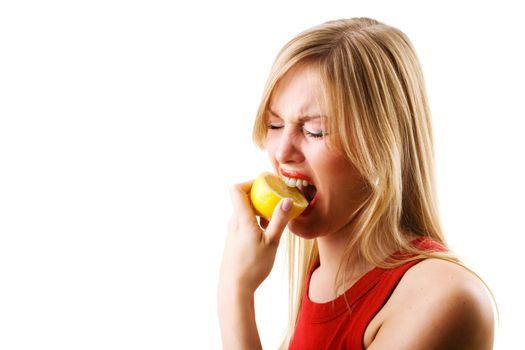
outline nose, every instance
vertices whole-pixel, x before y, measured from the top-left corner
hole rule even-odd
[[[293,130],[289,130],[285,127],[280,136],[277,147],[275,155],[276,160],[281,164],[294,163],[301,163],[304,159],[304,155],[301,146],[301,140],[299,136],[295,134]]]

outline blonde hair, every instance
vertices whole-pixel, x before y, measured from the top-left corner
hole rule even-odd
[[[440,223],[434,178],[434,161],[431,119],[421,68],[414,49],[408,38],[399,30],[369,18],[354,18],[327,22],[301,33],[285,45],[278,55],[271,70],[257,114],[253,134],[255,143],[264,149],[267,127],[268,110],[274,88],[282,76],[298,63],[310,64],[318,71],[324,90],[328,115],[329,145],[342,152],[352,162],[367,184],[370,194],[355,217],[356,222],[355,231],[349,238],[344,261],[339,270],[338,279],[344,281],[344,274],[352,252],[358,252],[359,258],[375,266],[391,268],[410,260],[433,257],[459,263],[458,259],[450,252],[425,251],[410,244],[414,236],[428,237],[446,246]],[[295,328],[304,290],[307,273],[319,257],[315,240],[308,240],[289,234],[288,239],[288,262],[290,285],[290,311],[288,333],[283,346],[287,346]],[[406,252],[405,259],[384,259],[396,251]]]

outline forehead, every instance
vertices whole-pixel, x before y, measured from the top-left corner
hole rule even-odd
[[[270,110],[282,118],[287,119],[294,119],[306,116],[326,116],[323,100],[323,94],[322,83],[318,71],[310,64],[297,64],[288,71],[279,81],[276,85],[273,91],[269,106]]]

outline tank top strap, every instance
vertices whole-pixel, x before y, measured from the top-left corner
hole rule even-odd
[[[401,279],[408,270],[421,261],[419,260],[415,260],[404,264],[396,268],[387,270],[382,274],[380,279],[372,291],[367,295],[366,300],[363,300],[362,307],[359,308],[354,316],[350,341],[351,344],[350,349],[364,349],[363,340],[366,329],[375,315],[379,312],[386,303]]]
[[[364,349],[363,341],[365,332],[369,324],[386,303],[392,294],[402,278],[408,270],[423,260],[423,259],[408,261],[407,262],[395,268],[384,270],[384,271],[374,289],[369,292],[361,307],[357,310],[354,319],[354,323],[352,326],[351,349]],[[421,237],[411,242],[411,244],[422,250],[429,251],[448,251],[445,247],[439,243],[427,237]]]

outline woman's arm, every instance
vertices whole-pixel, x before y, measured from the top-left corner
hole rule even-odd
[[[384,320],[368,350],[386,349],[399,350],[448,350],[463,349],[489,350],[493,348],[494,326],[494,316],[492,304],[484,286],[478,278],[464,268],[452,263],[436,259],[429,259],[416,265],[407,272],[385,306],[385,313]]]
[[[277,249],[281,235],[289,220],[290,209],[292,204],[291,199],[284,199],[275,208],[272,219],[264,231],[259,225],[249,199],[249,194],[252,182],[233,186],[231,195],[234,212],[229,224],[223,259],[221,266],[218,296],[218,308],[222,339],[223,349],[262,349],[255,318],[254,301],[254,292],[269,274],[273,266]]]
[[[220,284],[218,295],[219,320],[221,328],[222,341],[224,349],[262,349],[255,318],[254,301],[253,293],[246,291],[240,290],[230,285],[222,286]]]

